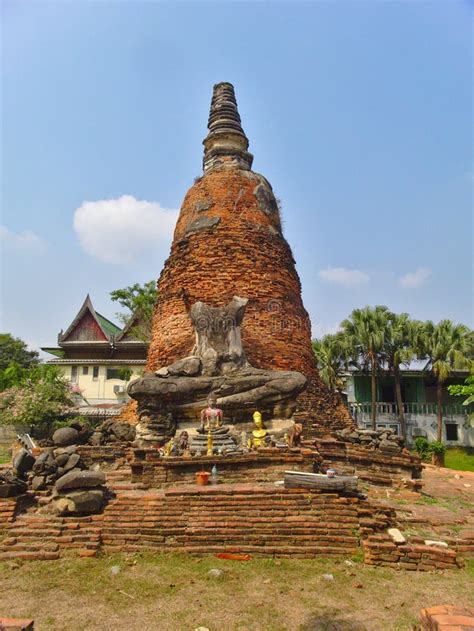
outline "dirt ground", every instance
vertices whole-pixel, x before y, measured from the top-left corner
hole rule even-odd
[[[100,559],[75,559],[52,562],[9,563],[1,565],[0,616],[34,617],[37,630],[122,630],[192,631],[201,625],[211,631],[230,630],[274,631],[279,630],[323,631],[402,630],[412,629],[421,608],[438,604],[474,605],[474,562],[462,570],[433,573],[412,573],[368,567],[357,561],[350,565],[343,561],[276,560],[256,559],[245,562],[219,560],[213,557],[197,558],[181,555],[156,555],[141,557],[108,557]],[[222,575],[214,578],[207,573],[214,568],[222,570]],[[323,575],[332,574],[332,580]]]
[[[423,486],[421,494],[406,490],[399,490],[376,487],[371,487],[369,491],[370,496],[393,508],[396,512],[400,529],[409,536],[416,535],[431,539],[443,539],[454,545],[465,540],[474,540],[474,472],[460,471],[428,465],[424,465],[423,474]]]
[[[420,608],[443,604],[474,606],[474,559],[467,561],[465,569],[416,573],[364,566],[360,558],[341,560],[279,560],[256,558],[249,561],[225,561],[212,557],[199,558],[177,554],[167,555],[110,556],[96,559],[64,559],[60,561],[23,563],[12,561],[0,564],[0,616],[32,617],[37,630],[93,631],[97,630],[158,631],[192,631],[202,626],[212,631],[381,631],[412,630],[417,623]],[[423,494],[383,489],[372,490],[379,499],[393,506],[403,519],[402,529],[424,529],[439,536],[443,533],[458,537],[472,529],[474,508],[474,474],[429,467],[425,469]],[[217,578],[208,574],[211,569],[223,570]]]

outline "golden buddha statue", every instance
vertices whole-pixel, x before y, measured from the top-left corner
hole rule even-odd
[[[252,437],[249,441],[249,447],[256,448],[262,447],[266,444],[268,437],[268,431],[265,429],[261,413],[259,411],[255,411],[253,415],[253,420],[256,428],[252,432]]]

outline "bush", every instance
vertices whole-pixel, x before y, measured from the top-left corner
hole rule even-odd
[[[428,445],[428,453],[431,454],[441,455],[445,454],[446,450],[446,446],[441,442],[439,441],[434,441]]]
[[[420,458],[424,461],[429,459],[429,444],[428,440],[424,437],[417,437],[415,440],[415,448]]]
[[[25,425],[31,427],[49,424],[61,417],[72,404],[69,385],[65,380],[60,370],[56,366],[41,365],[33,368],[26,369],[15,375],[17,382],[0,393],[0,424],[7,425]]]

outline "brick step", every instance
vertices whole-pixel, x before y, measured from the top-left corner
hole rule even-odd
[[[59,550],[59,546],[57,543],[45,542],[33,542],[27,540],[16,543],[12,545],[0,545],[0,552],[16,551],[35,552],[33,551],[55,552]]]
[[[0,552],[0,560],[20,559],[27,560],[55,560],[59,559],[59,552],[34,552],[12,551],[6,552]]]
[[[36,538],[42,540],[55,537],[61,534],[61,529],[36,529],[33,531],[29,529],[24,526],[18,527],[13,526],[9,530],[9,534],[14,537],[25,537]]]

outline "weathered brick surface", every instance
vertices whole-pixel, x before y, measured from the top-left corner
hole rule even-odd
[[[196,480],[196,472],[204,470],[210,471],[215,463],[220,481],[236,483],[243,482],[252,482],[256,483],[277,481],[283,479],[285,470],[313,471],[313,464],[320,461],[319,455],[316,451],[307,449],[282,452],[277,449],[267,449],[245,454],[228,455],[224,458],[220,457],[195,457],[191,459],[177,458],[160,458],[156,450],[139,450],[139,453],[145,456],[139,459],[135,458],[131,463],[131,478],[133,483],[139,483],[144,487],[159,487],[172,484],[193,484]]]
[[[7,523],[13,521],[18,501],[19,500],[15,497],[11,498],[0,498],[0,529],[3,523]]]
[[[196,485],[181,486],[159,491],[121,493],[108,504],[103,514],[84,518],[23,514],[8,526],[8,537],[0,544],[0,559],[16,558],[29,559],[55,559],[66,553],[82,556],[92,556],[102,549],[107,552],[132,552],[146,550],[178,550],[204,554],[224,551],[247,552],[257,555],[267,555],[308,557],[353,554],[358,547],[359,514],[358,507],[360,500],[331,494],[312,493],[307,490],[277,488],[273,485],[226,484],[201,488]]]
[[[212,485],[205,487],[190,484],[152,490],[119,492],[108,504],[102,514],[85,517],[58,517],[44,514],[22,513],[11,522],[1,524],[4,536],[0,543],[0,559],[54,560],[65,554],[74,554],[82,557],[95,556],[101,551],[109,552],[170,551],[175,550],[204,554],[226,551],[251,553],[255,555],[269,555],[311,558],[318,556],[354,554],[362,541],[366,564],[420,571],[455,568],[460,564],[454,550],[427,546],[416,540],[397,546],[387,534],[387,528],[395,524],[394,510],[375,502],[345,497],[335,493],[321,493],[303,489],[288,489],[270,484],[237,483]]]
[[[385,486],[395,486],[400,484],[403,479],[409,479],[421,477],[421,462],[419,458],[405,450],[398,454],[387,455],[380,451],[355,444],[333,440],[316,439],[315,445],[322,459],[322,467],[332,466],[339,475],[356,475],[363,480],[372,484],[379,484]]]
[[[445,605],[427,608],[420,611],[421,624],[423,631],[466,631],[474,629],[474,608],[451,605]]]
[[[439,548],[424,545],[413,542],[397,546],[386,533],[366,536],[362,541],[364,549],[365,563],[372,565],[390,566],[408,570],[426,571],[443,569],[453,569],[462,565],[454,550],[447,548]]]
[[[243,344],[249,360],[255,367],[279,370],[298,370],[309,378],[309,389],[300,398],[300,406],[320,423],[337,428],[352,423],[346,406],[323,385],[316,368],[311,343],[310,320],[301,300],[301,287],[290,247],[280,232],[280,221],[274,196],[267,181],[256,173],[235,169],[222,169],[211,172],[200,178],[188,192],[183,203],[175,231],[171,252],[158,281],[158,294],[147,368],[153,370],[189,355],[194,345],[194,334],[187,312],[198,299],[214,306],[224,306],[235,295],[248,298],[249,302],[243,324]],[[217,221],[212,229],[193,231],[193,226],[204,218]],[[262,190],[267,201],[261,195]]]

